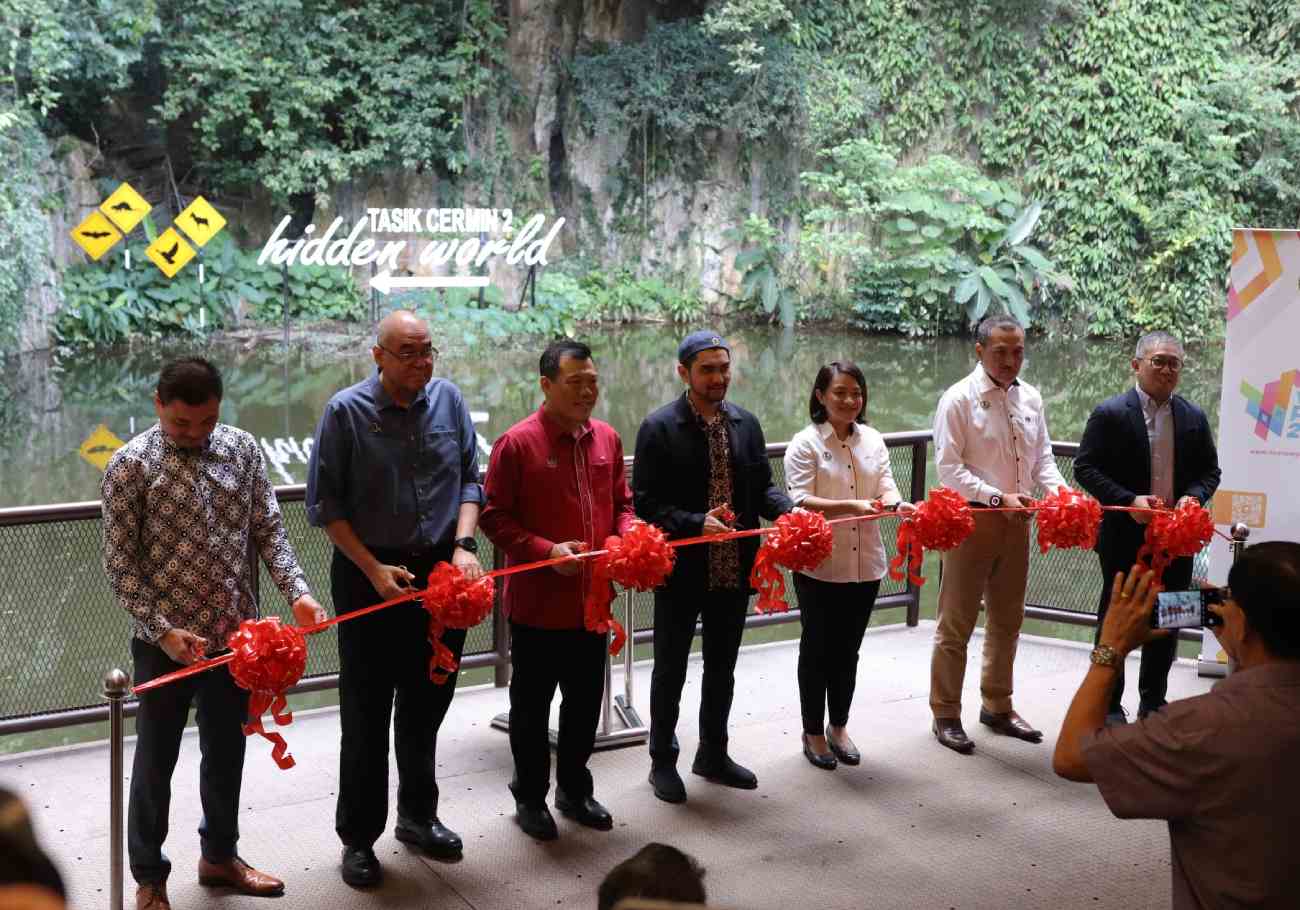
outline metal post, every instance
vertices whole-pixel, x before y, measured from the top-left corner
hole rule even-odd
[[[612,656],[609,651],[609,647],[612,641],[612,633],[607,631],[605,639],[604,678],[601,712],[601,725],[597,739],[609,737],[611,730],[611,704],[613,696],[612,691]]]
[[[1250,529],[1245,523],[1239,522],[1234,524],[1230,530],[1232,541],[1230,545],[1233,564],[1240,558],[1250,535]],[[1231,655],[1228,655],[1228,663],[1227,674],[1231,675],[1238,668],[1236,662]]]
[[[123,910],[123,829],[124,733],[123,700],[130,690],[129,677],[119,669],[113,669],[105,676],[103,695],[109,702],[110,718],[110,910]]]
[[[912,468],[910,490],[911,501],[915,503],[924,500],[926,493],[926,482],[928,441],[913,442],[911,447],[912,461]],[[906,624],[912,628],[919,624],[920,605],[920,587],[909,579],[906,584],[907,593],[911,599],[906,611]]]
[[[648,738],[648,728],[639,716],[633,704],[634,684],[634,661],[635,631],[634,594],[630,589],[623,593],[624,603],[624,624],[628,636],[624,648],[624,694],[615,697],[613,706],[623,724],[624,728],[621,732],[620,744],[645,742]]]

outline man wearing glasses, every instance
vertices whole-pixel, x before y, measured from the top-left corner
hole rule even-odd
[[[309,462],[306,500],[309,523],[324,528],[335,548],[331,568],[332,597],[339,615],[421,588],[438,561],[449,561],[471,577],[481,576],[474,534],[484,494],[478,482],[477,437],[460,391],[449,380],[433,377],[435,353],[427,324],[409,311],[397,310],[381,321],[372,353],[377,373],[331,397],[319,424]],[[382,872],[372,847],[386,826],[388,807],[388,729],[392,716],[399,783],[395,837],[437,858],[457,858],[463,849],[460,837],[441,823],[437,813],[439,792],[434,778],[436,736],[455,689],[456,675],[439,685],[429,679],[430,650],[425,609],[415,600],[339,626],[339,690],[342,733],[336,830],[343,844],[342,877],[352,887],[377,885]],[[466,631],[448,629],[441,640],[460,659]]]
[[[1096,406],[1087,423],[1074,466],[1076,481],[1103,504],[1144,508],[1171,508],[1188,500],[1203,504],[1214,494],[1220,479],[1215,442],[1204,411],[1174,392],[1186,367],[1183,344],[1169,333],[1156,331],[1140,337],[1132,363],[1135,387]],[[1096,548],[1103,573],[1097,630],[1098,642],[1116,573],[1127,573],[1135,563],[1151,513],[1107,512],[1102,521]],[[1166,705],[1167,676],[1176,654],[1177,638],[1169,635],[1143,644],[1140,666],[1138,716],[1142,718]],[[1191,586],[1193,558],[1174,559],[1160,580],[1165,590],[1184,590]],[[1113,725],[1127,722],[1121,702],[1125,682],[1121,665],[1111,694],[1106,723]]]

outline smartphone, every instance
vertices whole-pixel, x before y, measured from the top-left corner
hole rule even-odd
[[[1226,598],[1226,588],[1205,588],[1183,591],[1162,591],[1158,593],[1156,607],[1151,618],[1152,628],[1175,629],[1222,625],[1222,619],[1209,609],[1210,605],[1222,603]]]

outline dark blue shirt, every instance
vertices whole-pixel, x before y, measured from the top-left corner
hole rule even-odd
[[[373,376],[335,394],[328,403],[318,427],[309,461],[306,497],[308,521],[319,528],[339,519],[346,519],[361,541],[372,548],[422,549],[451,543],[462,502],[484,503],[479,482],[476,435],[462,395],[452,382],[434,377],[406,409],[398,405],[383,387],[377,371]]]

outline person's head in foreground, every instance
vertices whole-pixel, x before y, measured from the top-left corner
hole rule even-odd
[[[706,896],[703,880],[705,873],[694,858],[668,845],[652,842],[625,861],[614,867],[600,885],[598,892],[598,910],[612,910],[621,899],[631,897],[642,897],[682,903],[705,903]]]

